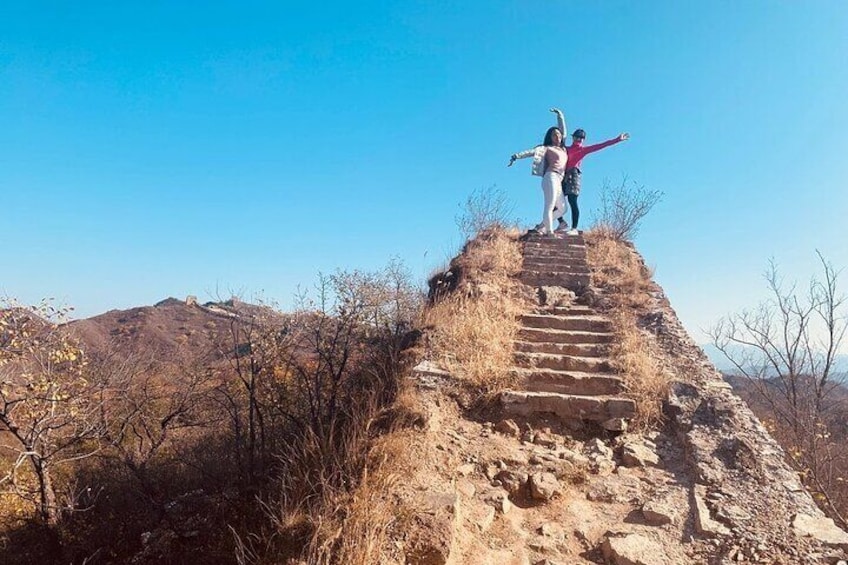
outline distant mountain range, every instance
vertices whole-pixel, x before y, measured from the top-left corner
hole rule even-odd
[[[178,362],[220,356],[238,346],[233,343],[232,324],[238,320],[249,320],[259,315],[279,317],[285,316],[267,307],[253,305],[236,300],[200,304],[191,297],[184,300],[168,298],[150,306],[144,306],[121,310],[112,310],[99,315],[65,324],[65,328],[80,341],[87,353],[98,355],[137,353],[163,360]]]
[[[733,365],[717,347],[711,344],[700,345],[708,357],[720,372],[727,374],[733,374],[738,372]],[[837,372],[844,373],[848,373],[848,354],[839,354],[836,358],[836,364]],[[737,349],[742,352],[742,348],[740,345]]]

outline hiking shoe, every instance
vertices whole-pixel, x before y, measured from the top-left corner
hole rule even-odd
[[[562,233],[567,232],[569,228],[566,222],[560,221],[556,229],[555,228],[555,233]]]

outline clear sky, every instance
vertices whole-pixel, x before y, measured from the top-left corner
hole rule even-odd
[[[799,2],[435,1],[420,2],[2,2],[0,10],[0,292],[30,303],[49,296],[76,307],[78,316],[151,303],[168,296],[262,295],[287,303],[298,285],[310,285],[319,271],[378,268],[397,255],[422,279],[454,254],[461,242],[454,220],[460,203],[475,189],[497,185],[515,202],[515,214],[528,227],[539,220],[542,193],[526,161],[506,169],[509,154],[539,143],[552,118],[548,107],[563,107],[571,130],[582,126],[593,143],[629,130],[632,140],[586,159],[581,207],[588,223],[602,180],[629,177],[666,195],[645,222],[637,244],[695,339],[721,315],[755,303],[764,293],[762,274],[771,256],[789,276],[805,279],[814,271],[817,248],[839,266],[848,266],[848,6],[843,0]]]

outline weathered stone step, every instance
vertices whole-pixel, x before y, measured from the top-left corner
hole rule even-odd
[[[597,310],[590,306],[579,304],[571,304],[567,306],[540,306],[536,308],[535,313],[544,315],[565,316],[573,316],[577,315],[584,316],[593,316],[598,315]]]
[[[549,274],[533,274],[521,273],[520,281],[529,286],[559,286],[575,290],[589,286],[591,281],[590,275],[582,274],[573,274],[559,273],[555,275]]]
[[[544,260],[526,259],[522,261],[522,267],[523,271],[542,271],[573,272],[587,275],[591,274],[591,270],[585,262],[570,260],[561,260],[557,259],[551,260]]]
[[[523,253],[569,253],[581,255],[585,255],[587,252],[586,246],[582,245],[565,245],[561,244],[557,245],[533,244],[526,244],[522,247]]]
[[[527,391],[540,392],[548,392],[584,396],[593,396],[616,395],[621,393],[626,389],[623,380],[615,374],[607,373],[589,373],[577,371],[560,371],[524,369],[514,369],[514,374],[519,378],[520,388]]]
[[[501,401],[505,411],[511,414],[527,416],[540,413],[552,413],[563,419],[571,420],[576,419],[602,421],[614,418],[632,418],[635,414],[635,403],[630,399],[609,396],[591,397],[542,392],[528,392],[506,391],[501,394]]]
[[[527,243],[548,242],[585,242],[585,240],[582,233],[575,235],[566,235],[562,233],[557,234],[553,237],[530,233],[524,241]]]
[[[560,265],[580,267],[582,269],[590,269],[585,258],[561,257],[531,257],[525,256],[521,264],[526,268],[532,265],[541,265],[545,267],[553,264],[556,265]]]
[[[574,356],[570,355],[566,356],[557,354],[516,352],[514,356],[516,365],[523,368],[547,369],[557,371],[577,371],[593,373],[603,373],[612,371],[612,368],[607,358]]]
[[[559,241],[541,242],[525,242],[523,248],[525,251],[530,250],[545,250],[566,251],[585,252],[586,248],[585,244],[578,242],[567,242],[560,240]]]
[[[534,249],[525,248],[522,254],[523,257],[528,258],[566,257],[584,260],[587,258],[587,253],[583,250],[564,250],[554,249],[532,248]]]
[[[561,247],[550,247],[542,245],[525,245],[521,255],[574,255],[581,257],[586,255],[586,248],[580,245],[568,245]]]
[[[562,343],[537,342],[527,341],[514,341],[514,347],[515,351],[521,353],[543,353],[561,355],[566,355],[584,357],[606,357],[609,353],[609,346],[605,344],[584,344]]]
[[[582,244],[568,244],[561,241],[560,242],[542,243],[525,243],[523,247],[524,253],[532,252],[545,253],[569,253],[586,254],[586,246]]]
[[[611,330],[611,324],[609,319],[599,316],[562,316],[538,314],[525,314],[520,317],[520,321],[524,327],[533,328],[544,328],[562,330],[596,332],[607,332]]]
[[[555,344],[608,344],[613,342],[615,338],[614,334],[607,332],[562,331],[545,328],[536,328],[526,327],[519,329],[518,336],[522,341],[550,343]]]
[[[561,273],[565,273],[588,276],[592,273],[587,266],[572,262],[548,261],[543,262],[531,261],[529,262],[525,260],[523,263],[523,272],[527,274],[544,273],[542,274]]]

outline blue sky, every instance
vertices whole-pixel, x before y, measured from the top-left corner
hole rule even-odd
[[[839,266],[848,266],[848,4],[840,0],[800,2],[571,2],[539,2],[461,2],[185,3],[171,2],[1,3],[0,11],[0,292],[30,303],[49,296],[76,307],[79,316],[155,302],[167,296],[262,295],[287,303],[298,285],[310,285],[318,271],[377,268],[398,255],[421,280],[455,253],[461,242],[454,220],[460,203],[475,189],[496,185],[514,201],[516,214],[526,226],[538,222],[542,194],[525,161],[506,169],[509,154],[538,143],[551,122],[550,106],[564,109],[570,129],[585,128],[592,143],[629,130],[632,140],[586,159],[581,207],[587,224],[603,180],[627,176],[666,195],[648,218],[636,243],[695,339],[721,315],[753,304],[764,295],[763,272],[771,256],[789,276],[807,279],[816,267],[816,248]]]

